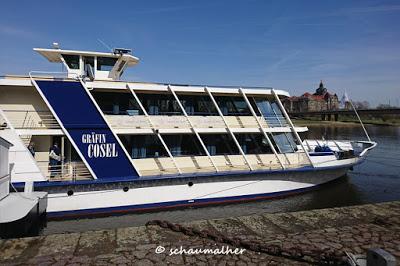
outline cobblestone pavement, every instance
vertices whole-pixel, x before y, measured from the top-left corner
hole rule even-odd
[[[299,265],[318,264],[322,263],[315,254],[332,254],[338,257],[343,257],[345,251],[357,254],[365,253],[366,249],[374,247],[384,248],[400,260],[400,201],[357,206],[287,213],[264,214],[212,220],[206,220],[184,223],[185,227],[195,228],[199,231],[215,232],[215,233],[249,242],[255,241],[280,248],[284,252],[279,256],[273,255],[269,252],[245,250],[236,254],[192,254],[207,249],[215,252],[227,250],[227,244],[212,240],[206,237],[191,236],[155,225],[78,233],[73,233],[5,240],[0,240],[0,265],[143,265]],[[241,246],[229,245],[230,252],[240,251]],[[303,253],[302,257],[292,256],[294,250]],[[170,255],[171,249],[174,254]]]

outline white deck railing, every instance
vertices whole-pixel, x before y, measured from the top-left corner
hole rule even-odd
[[[127,115],[106,115],[106,119],[114,129],[132,129],[139,128],[143,129],[152,128],[152,126],[149,122],[147,117],[143,115],[135,115],[131,116]],[[179,128],[191,128],[191,126],[188,122],[185,116],[174,116],[152,115],[151,120],[154,128],[160,129]],[[226,128],[226,125],[220,116],[188,116],[194,128]],[[259,128],[258,124],[255,118],[251,116],[225,116],[226,121],[231,128]],[[259,118],[263,127],[268,128],[268,125],[266,121]]]
[[[89,171],[83,162],[71,162],[63,163],[57,166],[51,166],[48,161],[37,161],[39,168],[46,178],[49,178],[50,181],[59,181],[82,180],[93,179]]]
[[[154,158],[132,159],[135,165],[143,176],[173,174],[177,174],[178,172],[172,160],[168,157],[162,157],[158,158]],[[207,156],[175,156],[174,158],[182,173],[191,173],[214,172],[215,168]],[[249,168],[242,155],[211,155],[212,160],[219,171],[248,171]],[[282,169],[281,165],[274,154],[246,154],[247,159],[253,170],[278,170]],[[298,152],[284,155],[280,154],[278,155],[281,160],[286,160],[285,155],[290,163],[285,166],[288,168],[294,168],[309,165],[308,159],[304,152]]]
[[[5,114],[15,129],[59,129],[60,127],[58,123],[50,111],[36,111],[14,110],[3,110]]]

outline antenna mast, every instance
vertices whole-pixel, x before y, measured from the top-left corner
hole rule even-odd
[[[361,125],[368,140],[369,141],[371,142],[370,136],[369,135],[359,115],[351,99],[349,99],[349,101],[359,121]]]
[[[100,39],[97,39],[101,44],[109,50],[111,51],[109,52],[113,52],[113,49]]]

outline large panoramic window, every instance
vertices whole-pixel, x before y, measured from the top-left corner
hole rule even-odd
[[[261,154],[272,153],[272,151],[270,147],[269,146],[267,139],[262,134],[258,134],[254,133],[255,134],[235,134],[236,137],[242,149],[245,154]]]
[[[141,93],[137,93],[137,95],[149,115],[182,115],[182,112],[180,108],[178,103],[172,94],[153,94]]]
[[[291,133],[272,133],[273,140],[280,153],[292,153],[296,151],[297,151],[297,145],[293,137],[293,134]]]
[[[205,155],[205,153],[201,146],[200,142],[198,140],[195,135],[190,134],[176,135],[178,134],[171,135],[162,135],[163,138],[170,151],[173,156],[192,156]]]
[[[168,154],[164,147],[156,135],[120,135],[120,139],[128,152],[133,159],[148,158],[167,157]]]
[[[218,114],[217,110],[214,105],[211,99],[208,95],[178,95],[178,97],[186,111],[188,115],[194,115],[213,116],[217,116]]]
[[[63,54],[62,56],[64,59],[66,63],[70,69],[78,69],[80,68],[79,59],[79,55],[69,55]]]
[[[214,96],[215,99],[223,115],[230,116],[248,116],[252,115],[248,106],[243,97],[239,96]]]
[[[268,100],[264,98],[253,98],[256,104],[256,106],[259,111],[263,116],[271,128],[272,127],[283,127],[287,126],[287,122],[277,103],[273,100]]]
[[[117,58],[103,57],[97,57],[97,70],[104,71],[111,71],[115,64],[117,60]]]
[[[231,136],[232,135],[226,134],[201,134],[201,137],[210,155],[231,155],[240,154],[239,150]]]
[[[114,92],[110,92],[92,91],[92,94],[99,106],[103,113],[107,114],[118,115],[144,115],[140,108],[135,99],[130,92],[120,93]]]

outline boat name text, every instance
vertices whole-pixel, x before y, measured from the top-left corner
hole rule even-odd
[[[91,133],[82,135],[82,143],[87,144],[88,144],[87,150],[87,154],[89,158],[105,158],[118,157],[118,152],[116,148],[116,144],[114,143],[107,143],[106,134],[97,134],[93,132]]]

